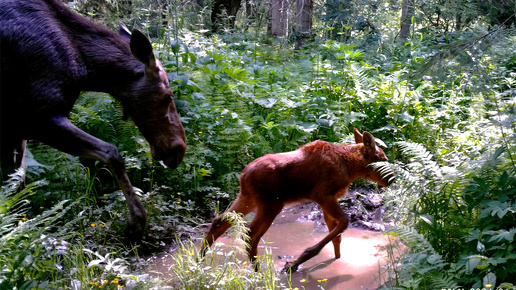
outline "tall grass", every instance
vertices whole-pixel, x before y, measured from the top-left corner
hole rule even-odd
[[[258,257],[256,263],[259,270],[256,271],[255,266],[247,261],[245,254],[246,252],[248,236],[243,217],[233,212],[227,214],[225,218],[229,219],[233,226],[230,235],[235,242],[232,246],[224,246],[220,243],[216,243],[208,250],[204,256],[199,256],[199,245],[195,245],[191,239],[186,241],[178,241],[179,249],[172,255],[174,262],[172,269],[175,275],[174,277],[177,288],[190,289],[285,289],[285,285],[280,282],[280,278],[278,274],[275,270],[274,259],[270,251],[266,248],[263,254]]]

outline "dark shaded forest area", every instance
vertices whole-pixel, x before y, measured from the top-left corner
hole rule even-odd
[[[351,186],[375,189],[382,194],[387,234],[399,242],[390,251],[405,249],[403,256],[386,253],[387,265],[378,270],[389,276],[381,288],[406,289],[516,289],[516,2],[512,0],[333,0],[195,1],[163,0],[78,0],[66,3],[77,12],[115,31],[120,23],[140,30],[152,40],[155,54],[165,67],[187,137],[187,154],[178,169],[171,169],[152,159],[149,146],[131,120],[125,120],[121,105],[107,93],[83,92],[68,118],[79,128],[116,146],[125,162],[128,173],[149,216],[144,240],[136,244],[128,242],[124,234],[128,216],[125,199],[105,164],[68,155],[34,140],[28,143],[26,171],[18,171],[0,190],[0,289],[243,289],[288,289],[273,268],[256,273],[244,260],[227,264],[226,268],[214,267],[199,257],[192,245],[213,217],[226,209],[239,191],[239,175],[246,165],[264,154],[291,151],[315,139],[344,144],[353,143],[353,128],[372,133],[390,161],[374,164],[378,170],[395,170],[397,180],[390,186],[382,189],[363,179]],[[144,257],[174,244],[179,248],[173,282],[153,278],[143,271]],[[245,235],[245,223],[234,216],[238,234]],[[19,187],[25,175],[25,187]]]

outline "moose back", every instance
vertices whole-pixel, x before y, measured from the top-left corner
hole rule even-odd
[[[70,122],[68,116],[81,91],[95,91],[108,93],[121,102],[125,114],[132,118],[150,145],[153,158],[163,161],[168,167],[175,168],[182,162],[186,148],[186,136],[174,104],[173,95],[165,72],[159,60],[155,58],[151,44],[147,38],[138,30],[129,31],[121,25],[119,35],[69,10],[60,0],[0,0],[0,167],[3,180],[18,168],[24,166],[24,150],[28,139],[38,140],[69,154],[96,159],[106,163],[112,172],[125,196],[130,211],[130,230],[139,236],[143,231],[147,217],[144,207],[138,199],[127,175],[123,161],[114,146],[84,132]]]

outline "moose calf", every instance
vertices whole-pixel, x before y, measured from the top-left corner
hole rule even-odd
[[[305,145],[295,151],[284,153],[266,155],[257,159],[249,164],[243,171],[240,177],[241,190],[236,199],[226,212],[234,211],[245,215],[256,209],[256,214],[250,225],[250,241],[248,251],[248,256],[251,261],[255,261],[257,254],[257,246],[261,238],[285,205],[305,201],[315,201],[323,211],[325,221],[330,233],[321,241],[314,246],[306,249],[296,261],[286,264],[284,270],[296,271],[299,265],[318,254],[327,243],[333,241],[335,257],[340,259],[340,251],[341,233],[348,227],[349,219],[339,206],[337,199],[345,195],[351,183],[362,176],[378,183],[383,186],[387,186],[390,182],[389,176],[383,176],[369,165],[374,162],[388,160],[381,148],[377,147],[373,135],[367,132],[361,134],[355,127],[354,132],[356,144],[352,145],[337,145],[322,141],[316,141]],[[204,242],[205,247],[202,252],[230,227],[230,224],[222,219],[223,214],[214,220]]]

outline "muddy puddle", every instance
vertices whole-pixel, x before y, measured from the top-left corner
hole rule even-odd
[[[385,282],[385,270],[380,270],[381,266],[386,264],[385,253],[382,249],[389,244],[387,237],[380,232],[353,227],[349,227],[342,235],[341,250],[341,259],[334,259],[333,243],[328,243],[318,255],[301,265],[298,271],[292,275],[290,286],[287,282],[286,274],[281,275],[285,285],[292,288],[298,287],[302,289],[320,289],[318,285],[323,284],[325,289],[376,289]],[[263,237],[258,250],[261,255],[266,247],[271,251],[274,258],[276,272],[280,272],[287,261],[292,261],[300,255],[306,248],[314,245],[321,240],[328,234],[326,226],[322,223],[320,218],[311,216],[320,214],[315,205],[310,203],[284,209],[267,232]],[[149,268],[150,274],[165,280],[170,280],[172,275],[170,268],[173,260],[169,257],[172,252],[161,256]],[[235,243],[224,234],[216,242],[228,245]],[[242,260],[246,260],[246,256],[242,256]]]

